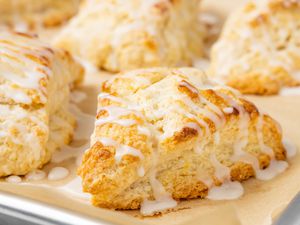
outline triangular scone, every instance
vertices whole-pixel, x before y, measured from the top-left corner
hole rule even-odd
[[[300,47],[299,43],[300,33],[300,0],[256,0],[249,2],[230,15],[219,40],[214,46],[211,53],[211,64],[210,73],[225,81],[226,84],[238,89],[243,93],[256,94],[273,94],[278,93],[283,86],[295,86],[300,85]]]
[[[21,0],[0,0],[0,25],[7,25],[15,28],[19,30],[20,29],[32,28],[42,26],[54,26],[62,23],[71,17],[76,13],[79,6],[79,0]]]
[[[136,209],[142,207],[143,214],[149,214],[176,205],[175,201],[170,198],[184,199],[210,196],[214,198],[212,190],[216,193],[216,186],[223,184],[236,186],[240,183],[230,181],[242,181],[255,176],[260,179],[270,179],[287,167],[286,159],[286,152],[282,144],[281,130],[277,123],[267,115],[261,114],[253,104],[240,97],[238,93],[227,87],[218,86],[212,82],[199,70],[187,68],[177,69],[155,68],[128,72],[104,83],[103,90],[98,99],[98,110],[94,132],[91,138],[91,148],[85,152],[82,163],[78,172],[83,180],[83,189],[93,195],[93,204],[97,206],[120,209]]]
[[[39,167],[48,162],[54,150],[64,144],[69,142],[72,136],[75,123],[75,118],[68,112],[68,107],[70,88],[82,80],[83,70],[81,66],[74,61],[68,53],[62,50],[53,49],[33,37],[22,34],[2,32],[0,35],[0,177],[13,174],[21,175]]]
[[[137,0],[118,1],[112,0],[92,0],[84,2],[78,15],[72,19],[55,41],[55,45],[65,49],[82,58],[87,60],[96,66],[103,69],[114,72],[127,70],[135,68],[158,66],[168,66],[191,65],[194,57],[199,57],[203,54],[202,43],[202,28],[199,26],[197,18],[199,9],[199,0],[180,1],[160,0],[149,1]]]

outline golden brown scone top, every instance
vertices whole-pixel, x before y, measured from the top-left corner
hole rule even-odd
[[[84,2],[77,16],[74,17],[58,36],[54,42],[54,44],[69,51],[87,61],[100,68],[113,72],[125,71],[131,69],[158,66],[176,66],[180,65],[191,66],[194,57],[201,57],[203,53],[202,38],[203,40],[203,28],[198,23],[199,0],[178,0],[174,1],[166,0],[145,1],[137,0],[118,1],[110,0],[106,1],[98,0],[91,0]]]
[[[227,20],[221,36],[219,40],[214,46],[211,53],[211,75],[223,80],[227,84],[247,94],[277,94],[283,86],[296,86],[300,85],[300,56],[299,37],[300,33],[299,29],[300,23],[300,1],[296,0],[254,0],[247,3],[231,14]]]
[[[117,76],[103,84],[102,91],[98,99],[98,109],[94,132],[91,138],[91,147],[84,155],[83,160],[78,172],[83,179],[83,190],[93,195],[93,204],[104,207],[123,209],[133,209],[140,208],[149,199],[157,199],[160,193],[164,194],[163,199],[168,198],[171,206],[170,196],[176,199],[187,198],[205,197],[209,189],[230,180],[242,181],[254,176],[262,179],[265,175],[262,170],[278,160],[285,160],[285,150],[281,142],[281,132],[277,123],[268,116],[261,114],[253,104],[241,98],[235,90],[217,84],[208,79],[201,71],[189,68],[172,69],[168,68],[153,68],[131,71]],[[287,162],[281,161],[284,168]]]

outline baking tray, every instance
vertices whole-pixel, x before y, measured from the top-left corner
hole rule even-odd
[[[66,210],[62,208],[54,207],[44,203],[32,200],[26,198],[5,193],[0,193],[0,224],[11,225],[74,225],[78,224],[91,225],[112,225],[112,223],[94,219],[83,215],[77,214],[69,210]]]

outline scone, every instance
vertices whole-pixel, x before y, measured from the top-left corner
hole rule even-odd
[[[0,24],[4,25],[3,24],[20,29],[27,28],[33,28],[37,26],[47,26],[45,27],[54,26],[60,24],[65,21],[71,17],[77,12],[79,5],[80,0],[0,0]]]
[[[255,1],[250,1],[229,16],[219,40],[214,46],[211,53],[211,66],[210,71],[211,75],[223,80],[226,84],[238,89],[244,93],[265,95],[278,93],[282,87],[290,87],[300,85],[300,47],[299,43],[300,33],[300,0],[257,0]]]
[[[194,57],[199,57],[203,54],[202,41],[202,28],[198,23],[197,19],[199,8],[198,9],[199,0],[176,0],[178,1],[164,0],[145,1],[139,0],[115,1],[114,0],[92,0],[84,2],[77,16],[73,18],[58,36],[54,42],[55,45],[65,49],[86,60],[97,67],[108,71],[115,72],[144,67],[165,66],[191,65]]]
[[[73,130],[75,125],[75,119],[68,110],[69,95],[71,87],[77,84],[82,80],[83,70],[81,66],[74,61],[68,53],[62,50],[53,49],[34,38],[25,34],[2,32],[0,35],[0,143],[0,177],[10,175],[22,175],[45,164],[50,158],[55,149],[69,142],[73,134]]]
[[[236,91],[223,86],[218,86],[211,81],[199,70],[187,68],[172,69],[162,68],[154,68],[133,71],[117,76],[103,84],[103,90],[98,99],[98,110],[90,147],[85,153],[78,174],[83,178],[83,191],[93,194],[92,203],[97,206],[119,209],[135,209],[142,208],[142,213],[147,215],[176,205],[176,200],[183,199],[211,197],[220,185],[235,186],[241,181],[254,177],[261,179],[270,179],[287,167],[286,158],[286,151],[282,144],[282,139],[280,127],[270,116],[260,113],[254,105],[241,97]]]

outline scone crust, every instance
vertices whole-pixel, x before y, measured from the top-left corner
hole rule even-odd
[[[81,165],[78,170],[78,174],[83,178],[83,191],[93,194],[92,203],[97,206],[118,209],[139,209],[144,199],[155,199],[150,181],[153,160],[156,159],[156,178],[174,199],[205,198],[211,185],[221,185],[224,181],[215,174],[210,157],[214,154],[219,162],[230,170],[230,180],[235,181],[243,181],[255,176],[255,171],[252,165],[239,160],[230,160],[233,153],[233,145],[239,134],[238,127],[242,116],[249,116],[247,143],[244,151],[253,156],[257,161],[260,169],[267,168],[271,161],[272,156],[263,151],[259,142],[258,133],[261,132],[264,144],[272,149],[274,159],[285,160],[286,152],[281,141],[281,132],[277,123],[267,115],[262,115],[253,104],[240,97],[236,92],[224,87],[218,87],[206,78],[202,72],[194,69],[178,69],[156,68],[128,72],[103,84],[103,91],[109,94],[100,94],[98,102],[98,109],[97,120],[101,121],[109,118],[109,110],[116,107],[131,111],[119,117],[123,122],[130,120],[137,121],[132,125],[125,126],[116,122],[96,123],[95,129],[91,139],[91,147],[84,155]],[[204,110],[213,103],[215,112],[218,108],[222,113],[222,124],[218,124],[213,121],[214,117],[195,112],[190,107],[189,100]],[[116,156],[123,148],[119,149],[118,144],[112,144],[111,139],[123,146],[129,146],[140,152],[144,156],[124,154],[120,161],[116,161]],[[192,115],[186,116],[189,111],[208,126],[200,123],[201,130],[192,125],[195,121]],[[198,102],[199,97],[207,100],[206,106]],[[141,176],[137,173],[142,166],[145,171],[145,175]],[[205,146],[204,150],[199,153],[195,152],[198,146]],[[205,183],[206,177],[202,178],[203,174],[207,175],[212,184]],[[231,113],[225,113],[222,109],[232,107]],[[215,134],[219,134],[219,144],[215,138]],[[236,105],[232,106],[230,101],[234,101]],[[174,110],[163,111],[174,107]],[[150,137],[145,130],[151,132]],[[258,129],[258,123],[263,124]]]

